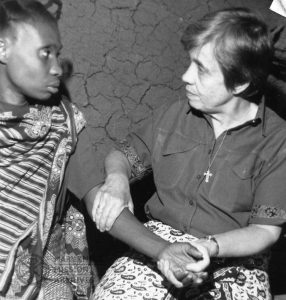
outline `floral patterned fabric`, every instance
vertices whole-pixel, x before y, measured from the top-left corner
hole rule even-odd
[[[86,230],[84,217],[80,210],[79,203],[72,199],[63,221],[62,224],[56,224],[50,236],[44,258],[43,274],[42,275],[43,282],[41,292],[43,296],[42,300],[52,300],[57,299],[61,300],[80,299],[88,299],[95,285],[95,280],[97,279],[95,267],[90,263],[89,256],[88,246],[86,238]]]
[[[213,260],[209,270],[209,279],[201,286],[181,289],[177,289],[165,280],[161,275],[156,267],[156,263],[145,256],[134,251],[131,252],[120,258],[110,267],[100,282],[97,286],[93,295],[93,300],[122,299],[166,300],[173,300],[177,299],[184,300],[190,299],[195,300],[217,299],[222,300],[270,300],[271,298],[268,276],[266,272],[268,264],[268,255],[261,255],[253,257],[219,259]],[[157,221],[150,221],[145,224],[152,232],[171,242],[193,242],[196,238]]]
[[[67,212],[61,223],[55,224],[54,219],[56,208],[63,199],[59,197],[67,163],[76,141],[77,134],[83,129],[85,122],[83,115],[64,97],[57,105],[28,105],[19,107],[4,103],[0,103],[0,244],[0,299],[62,299],[73,299],[65,296],[67,288],[62,288],[63,277],[57,268],[68,262],[68,269],[65,265],[65,273],[74,273],[74,278],[65,277],[73,287],[72,294],[79,294],[87,299],[88,289],[86,285],[90,285],[91,269],[87,264],[88,258],[83,217],[73,203],[69,203],[69,208],[65,207]],[[78,276],[71,267],[71,262],[80,263],[80,267],[85,268],[87,281],[82,280],[79,284]],[[61,286],[56,297],[55,286]],[[58,259],[64,262],[59,266]]]

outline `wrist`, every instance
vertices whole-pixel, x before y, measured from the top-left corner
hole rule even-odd
[[[214,236],[209,235],[204,237],[201,240],[204,242],[205,246],[206,247],[210,257],[218,257],[220,249],[219,244],[217,240]]]
[[[154,251],[154,255],[152,255],[153,260],[158,262],[159,261],[162,259],[164,259],[164,255],[165,253],[164,251],[171,243],[165,240],[160,238],[157,242],[158,242],[157,246],[156,247],[156,251]]]
[[[108,181],[112,181],[117,180],[115,181],[119,181],[123,182],[121,181],[128,182],[129,184],[129,179],[127,175],[123,172],[112,172],[108,174],[107,175],[105,181],[108,182]]]

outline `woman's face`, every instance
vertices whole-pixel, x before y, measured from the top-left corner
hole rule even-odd
[[[223,75],[218,63],[214,55],[212,42],[190,52],[190,58],[191,62],[189,67],[183,75],[182,79],[186,84],[186,94],[188,98],[190,106],[205,113],[212,114],[224,112],[233,97],[232,92],[226,88]]]
[[[55,26],[40,23],[35,26],[25,23],[15,25],[15,36],[6,39],[6,55],[4,63],[6,65],[4,78],[6,81],[5,89],[9,92],[9,97],[4,99],[4,101],[17,105],[24,103],[27,96],[28,97],[39,100],[47,100],[54,94],[58,92],[60,81],[60,77],[62,74],[62,69],[59,63],[59,53],[62,46],[58,30]]]

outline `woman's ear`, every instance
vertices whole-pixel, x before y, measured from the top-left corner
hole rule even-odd
[[[247,83],[241,84],[238,85],[234,87],[233,92],[234,95],[240,95],[242,93],[249,87],[250,83],[248,81]]]
[[[7,60],[7,55],[6,57],[7,49],[7,45],[5,39],[1,38],[0,39],[0,63],[5,64],[6,64]]]

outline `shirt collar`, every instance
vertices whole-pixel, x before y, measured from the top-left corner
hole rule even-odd
[[[261,134],[262,136],[266,136],[266,126],[265,115],[266,107],[265,102],[265,98],[264,95],[261,99],[260,103],[258,105],[258,110],[255,118],[240,125],[233,128],[229,129],[231,131],[238,130],[246,126],[256,126],[262,123],[261,130]],[[208,123],[212,128],[211,117],[199,111],[192,109],[189,105],[186,109],[186,114],[192,113],[197,115],[197,116],[205,118]]]
[[[262,134],[265,138],[266,134],[266,124],[265,115],[266,107],[265,102],[265,98],[263,95],[261,102],[260,102],[257,114],[257,118],[260,118],[262,122],[262,126],[261,131],[262,129]]]

